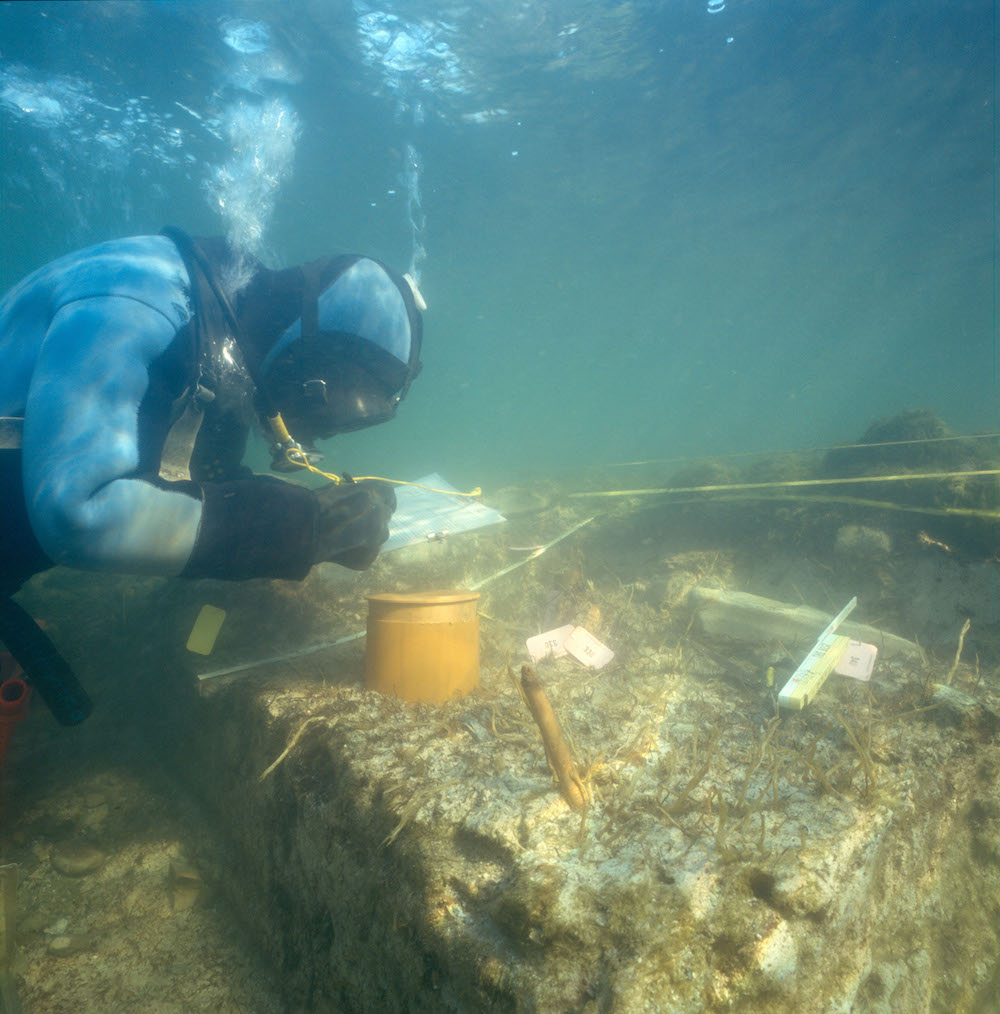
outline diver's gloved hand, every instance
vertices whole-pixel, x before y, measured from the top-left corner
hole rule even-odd
[[[351,569],[362,570],[370,566],[377,556],[381,546],[388,538],[388,522],[396,507],[396,499],[392,486],[387,483],[373,480],[329,486],[315,492],[320,507],[316,525],[316,561],[334,562]]]

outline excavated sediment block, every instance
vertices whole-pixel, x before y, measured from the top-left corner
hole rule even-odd
[[[367,692],[351,678],[361,657],[341,654],[327,674],[347,681],[328,688],[296,676],[236,685],[202,702],[188,751],[190,776],[230,828],[235,846],[230,892],[302,1011],[509,1011],[691,1014],[707,1010],[778,1012],[862,1010],[888,1014],[991,1009],[1000,936],[1000,751],[990,722],[957,724],[923,695],[914,672],[884,666],[877,705],[863,686],[843,679],[804,712],[777,720],[766,693],[734,686],[691,646],[595,674],[565,660],[538,669],[581,758],[595,799],[582,814],[567,807],[547,770],[540,740],[504,668],[484,672],[481,692],[441,708],[407,705]],[[300,729],[295,745],[263,781],[258,780]]]

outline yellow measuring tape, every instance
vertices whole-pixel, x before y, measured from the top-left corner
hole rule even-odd
[[[784,455],[816,454],[834,451],[859,450],[925,444],[1000,438],[1000,432],[982,434],[958,435],[865,443],[843,444],[817,447],[736,452],[716,455],[682,456],[671,458],[636,460],[611,463],[604,467],[612,468],[643,466],[647,465],[710,460],[715,461],[751,457],[768,457]]]
[[[821,479],[791,480],[748,483],[717,484],[686,487],[671,487],[600,491],[585,491],[567,494],[572,498],[611,497],[628,497],[662,495],[679,493],[740,492],[750,490],[815,487],[905,481],[911,481],[1000,475],[1000,469],[921,473]]]
[[[794,493],[768,492],[756,494],[752,492],[748,494],[737,494],[720,498],[720,502],[731,503],[742,501],[762,502],[773,501],[777,503],[797,502],[811,504],[830,504],[888,510],[946,517],[965,517],[989,520],[1000,520],[1000,511],[955,507],[934,507],[905,504],[848,496],[810,495],[802,495]],[[697,498],[682,502],[687,503],[697,503]]]

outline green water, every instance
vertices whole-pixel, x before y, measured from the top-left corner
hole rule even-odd
[[[853,439],[874,419],[917,406],[933,409],[958,430],[996,429],[995,310],[995,12],[989,2],[755,2],[731,0],[715,14],[703,2],[398,4],[302,3],[5,3],[0,6],[0,123],[3,129],[4,242],[0,247],[0,285],[76,245],[175,223],[197,233],[224,232],[232,223],[206,193],[206,180],[234,154],[224,126],[228,109],[276,103],[299,123],[291,157],[276,176],[261,241],[266,260],[286,264],[340,250],[369,251],[405,271],[418,240],[426,250],[420,278],[428,303],[423,373],[393,424],[338,440],[328,450],[336,467],[412,478],[434,468],[459,484],[497,484],[522,474],[629,460],[806,446]],[[411,233],[403,173],[410,144],[419,152],[422,231]]]

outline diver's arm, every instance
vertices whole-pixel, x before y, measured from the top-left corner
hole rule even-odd
[[[351,569],[364,570],[372,564],[389,535],[388,522],[397,504],[391,485],[374,479],[329,486],[316,491],[279,480],[259,477],[203,486],[204,502],[203,518],[194,551],[181,576],[237,579],[264,576],[301,580],[315,562],[334,562]]]
[[[205,483],[200,486],[203,509],[196,543],[180,576],[187,578],[208,577],[235,580],[258,577],[298,580],[304,578],[316,559],[315,549],[318,502],[314,493],[305,487],[266,476],[217,483]]]
[[[53,318],[31,383],[25,414],[24,449],[25,493],[33,528],[48,556],[57,563],[86,570],[224,578],[303,578],[315,560],[314,544],[318,504],[313,493],[304,487],[260,478],[223,483],[164,482],[154,475],[140,476],[139,409],[148,387],[150,364],[175,340],[177,324],[147,304],[127,297],[90,297],[65,305]]]
[[[228,579],[263,578],[303,579],[313,564],[326,559],[360,570],[371,563],[388,534],[386,525],[396,502],[380,484],[358,483],[317,493],[299,485],[262,477],[217,483],[165,482],[155,475],[140,476],[139,413],[149,385],[149,367],[176,338],[176,324],[147,304],[128,297],[90,297],[67,304],[53,317],[32,379],[25,412],[23,452],[26,502],[35,534],[50,560],[79,569]]]
[[[139,464],[138,410],[148,385],[148,366],[176,336],[176,323],[148,304],[123,296],[95,296],[68,303],[55,314],[46,334],[28,393],[23,442],[25,495],[34,532],[49,557],[57,563],[83,569],[171,575],[180,572],[193,551],[202,512],[200,498],[133,477]]]

